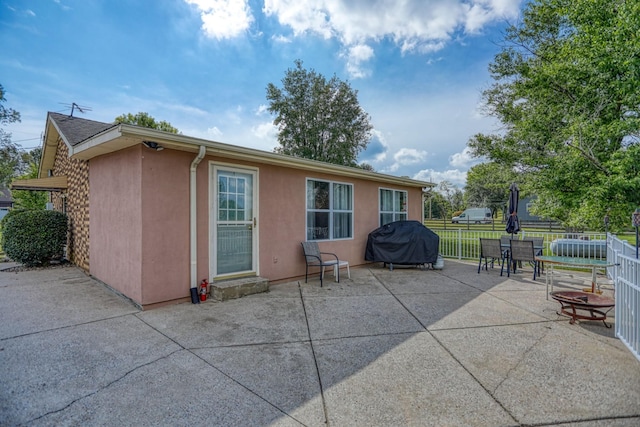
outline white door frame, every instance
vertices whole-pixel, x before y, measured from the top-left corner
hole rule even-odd
[[[209,262],[211,275],[213,279],[218,278],[230,278],[234,277],[259,275],[258,231],[259,221],[258,187],[259,177],[259,169],[243,165],[210,161],[209,164],[209,236]],[[222,274],[217,274],[217,256],[218,194],[217,175],[219,171],[237,172],[253,176],[252,201],[253,214],[251,219],[246,220],[247,223],[252,222],[252,268],[248,270]]]

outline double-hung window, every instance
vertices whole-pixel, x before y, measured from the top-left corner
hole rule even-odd
[[[380,188],[379,193],[379,197],[380,226],[396,221],[407,220],[407,192],[405,191]]]
[[[307,179],[306,204],[307,220],[306,218],[307,240],[321,240],[344,239],[353,237],[353,185],[328,181]]]

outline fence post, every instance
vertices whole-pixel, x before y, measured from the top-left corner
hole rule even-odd
[[[461,260],[462,258],[462,231],[459,227],[458,232],[458,259]]]

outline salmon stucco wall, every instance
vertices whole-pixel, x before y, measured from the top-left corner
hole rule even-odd
[[[340,258],[348,261],[352,266],[365,264],[364,255],[368,234],[379,226],[379,191],[381,187],[408,191],[408,218],[422,221],[422,191],[418,188],[383,185],[372,181],[346,178],[330,174],[310,173],[302,170],[286,169],[262,164],[259,168],[260,189],[258,230],[259,236],[260,275],[271,280],[282,280],[304,275],[305,265],[300,242],[306,240],[306,178],[353,184],[354,198],[354,207],[353,238],[333,241],[318,241],[321,251],[336,253]]]
[[[155,151],[138,145],[128,149],[91,159],[91,210],[93,214],[91,227],[92,255],[91,274],[127,296],[139,304],[145,306],[188,297],[190,284],[189,271],[189,166],[195,154],[172,150]]]
[[[258,169],[259,191],[259,215],[256,229],[258,233],[259,275],[273,281],[283,280],[304,275],[305,265],[300,243],[306,239],[306,179],[308,178],[353,184],[354,200],[354,238],[331,241],[319,241],[320,250],[334,253],[354,266],[366,263],[364,255],[368,234],[378,227],[379,216],[378,205],[378,195],[380,187],[408,191],[408,219],[422,220],[422,193],[420,188],[383,185],[372,181],[347,178],[331,174],[311,173],[297,169],[290,169],[269,165],[246,163],[236,165],[254,167]],[[200,239],[206,235],[201,231],[205,226],[208,234],[208,218],[201,214],[204,210],[204,201],[208,200],[207,210],[212,211],[211,200],[207,199],[208,185],[203,185],[204,179],[209,180],[204,171],[199,171],[198,180],[198,204],[199,274],[203,262],[208,262],[204,255],[203,251],[209,256],[208,247]],[[209,168],[213,168],[218,159],[209,157]]]
[[[91,274],[143,306],[189,297],[189,168],[194,154],[172,150],[154,151],[139,145],[115,153],[97,157],[91,160],[91,205],[93,221],[91,225],[92,255]]]
[[[97,157],[91,160],[91,274],[144,306],[188,298],[190,281],[190,165],[197,154],[167,149],[157,152],[139,145],[118,152]],[[258,274],[274,282],[304,276],[305,266],[300,243],[306,239],[306,178],[354,184],[354,238],[319,242],[321,250],[336,253],[353,266],[365,263],[364,252],[368,233],[378,227],[378,195],[380,187],[408,191],[408,219],[421,220],[422,196],[419,188],[383,185],[370,181],[254,163],[238,163],[208,155],[197,167],[197,281],[213,278],[209,268],[211,255],[209,226],[212,205],[211,194],[211,171],[215,163],[255,168],[258,172],[258,220],[256,229],[258,234]]]
[[[142,219],[141,198],[142,194],[141,177],[141,148],[137,146],[122,151],[97,157],[91,160],[90,179],[91,191],[90,198],[91,216],[92,220],[90,230],[91,242],[90,251],[92,260],[90,271],[92,275],[139,303],[143,303],[141,282],[142,276]]]
[[[154,151],[144,148],[142,154],[142,263],[143,303],[145,305],[189,297],[190,293],[190,228],[189,224],[190,214],[190,164],[197,154],[173,150]]]

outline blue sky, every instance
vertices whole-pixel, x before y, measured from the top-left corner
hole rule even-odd
[[[270,151],[278,144],[272,116],[266,111],[266,88],[269,82],[280,86],[286,70],[294,67],[294,60],[301,59],[305,68],[348,81],[358,94],[360,105],[371,117],[375,137],[358,159],[372,165],[378,172],[436,182],[447,180],[462,187],[467,169],[479,160],[471,158],[465,150],[468,139],[476,133],[498,131],[498,123],[480,113],[480,92],[492,83],[486,67],[498,51],[501,34],[507,22],[517,22],[523,0],[230,0],[167,0],[147,1],[101,0],[0,0],[0,83],[5,87],[6,106],[20,111],[23,122],[5,127],[15,142],[26,148],[38,146],[48,111],[70,112],[64,105],[74,103],[92,108],[80,116],[108,123],[122,113],[147,112],[157,119],[168,121],[186,135]]]

